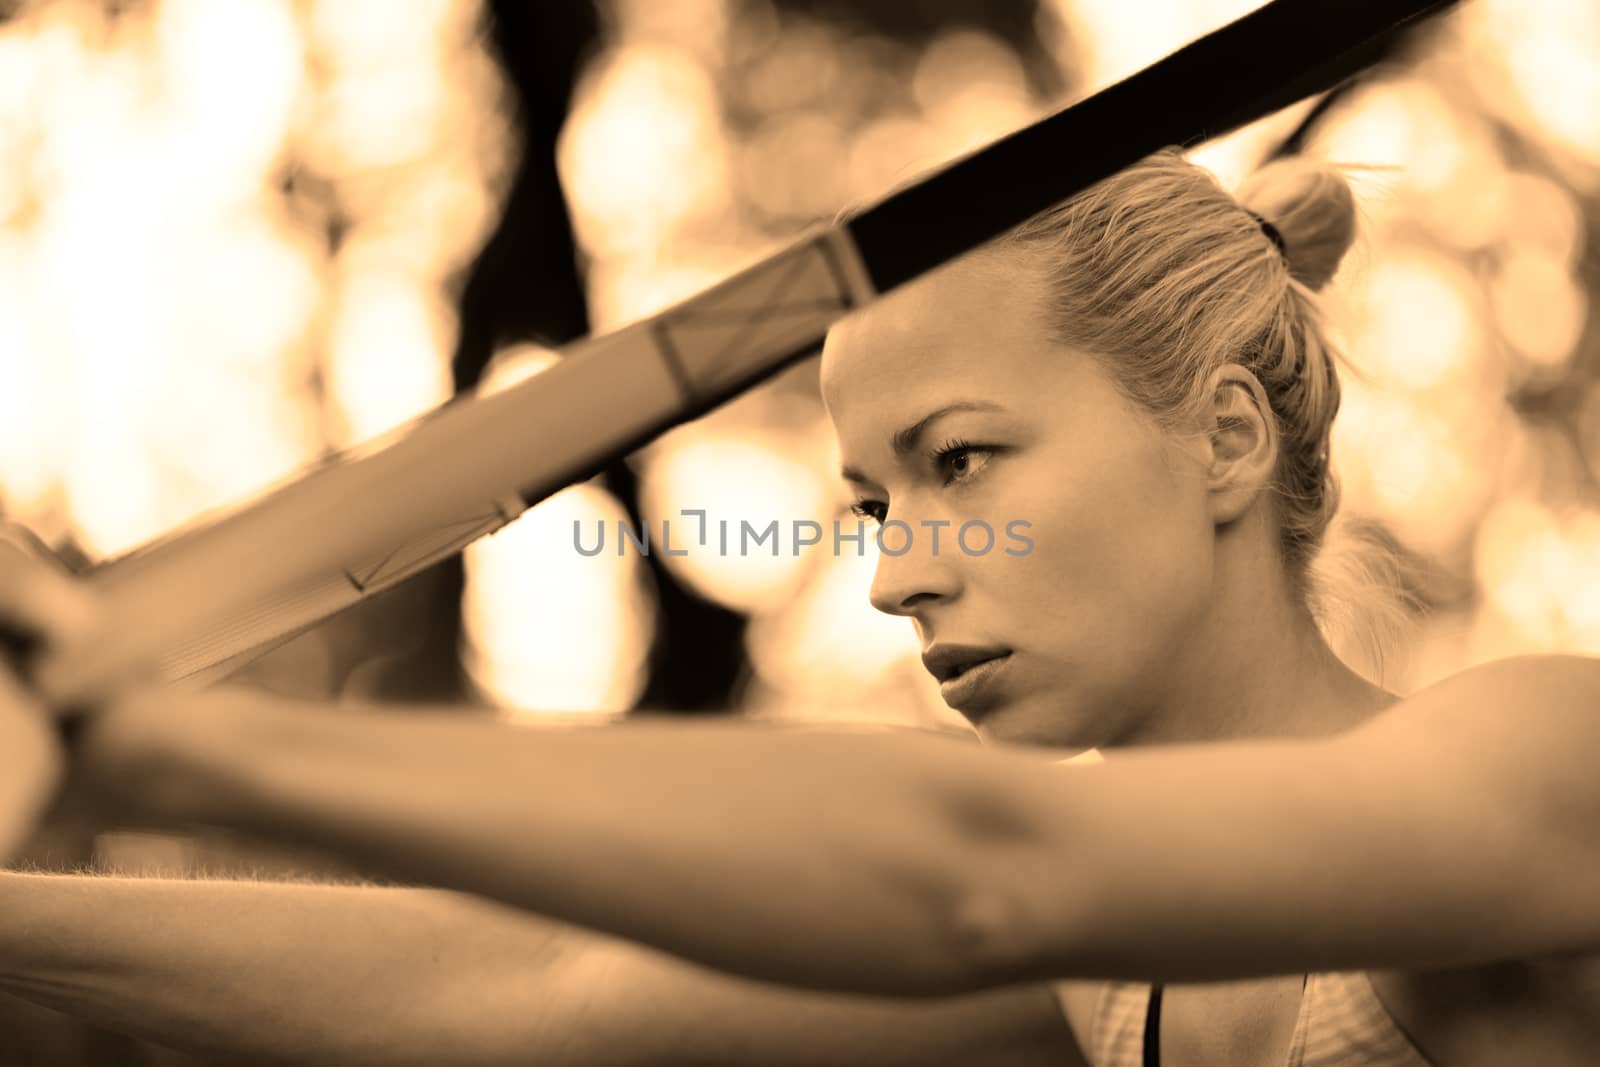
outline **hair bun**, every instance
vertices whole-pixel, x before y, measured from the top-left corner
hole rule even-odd
[[[1285,257],[1292,277],[1312,290],[1320,290],[1330,281],[1355,238],[1355,200],[1346,178],[1330,166],[1301,158],[1290,158],[1271,162],[1246,179],[1235,194],[1242,205],[1270,222],[1283,239]]]

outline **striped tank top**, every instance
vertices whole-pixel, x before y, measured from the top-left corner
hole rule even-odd
[[[1285,1067],[1432,1067],[1427,1060],[1400,1030],[1382,1004],[1364,972],[1315,973],[1307,976]],[[1091,1067],[1159,1067],[1160,987],[1134,983],[1111,983],[1101,995],[1084,1051]]]

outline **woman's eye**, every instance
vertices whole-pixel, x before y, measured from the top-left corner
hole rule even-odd
[[[946,480],[946,484],[967,479],[975,474],[985,466],[991,456],[992,449],[961,443],[952,443],[941,448],[935,455],[936,464]]]
[[[926,455],[946,486],[967,481],[981,473],[995,454],[1003,449],[997,446],[974,445],[962,440],[951,440]],[[888,508],[886,502],[862,498],[850,503],[850,511],[856,516],[882,524],[887,520]]]
[[[886,506],[881,502],[870,500],[859,500],[852,503],[850,507],[851,512],[859,517],[882,523],[886,516]]]

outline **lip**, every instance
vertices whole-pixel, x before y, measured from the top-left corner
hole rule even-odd
[[[981,648],[973,646],[935,646],[923,655],[923,663],[940,683],[941,696],[949,707],[968,713],[991,699],[997,692],[998,679],[1002,678],[1010,662],[1011,650],[1002,648]]]
[[[971,713],[988,703],[997,691],[997,677],[1002,675],[1009,664],[1011,654],[1007,653],[997,658],[989,659],[969,668],[959,675],[940,683],[941,695],[947,705],[956,710]]]
[[[938,643],[927,648],[922,654],[921,659],[925,667],[941,685],[964,671],[985,661],[995,659],[1009,654],[1011,650],[1001,646],[983,646],[946,643]]]

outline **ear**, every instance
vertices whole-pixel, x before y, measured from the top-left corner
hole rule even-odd
[[[1245,514],[1260,494],[1271,485],[1276,471],[1279,443],[1277,419],[1258,379],[1248,370],[1234,363],[1218,368],[1212,375],[1209,391],[1211,398],[1205,428],[1210,444],[1210,459],[1206,474],[1212,520],[1219,525],[1230,522]]]

